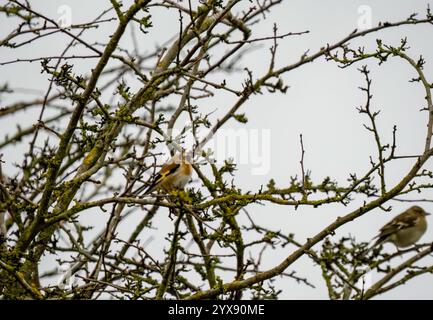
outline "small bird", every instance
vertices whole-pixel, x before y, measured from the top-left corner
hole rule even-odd
[[[146,189],[144,193],[145,195],[155,190],[162,190],[166,192],[169,192],[176,189],[183,189],[190,179],[192,175],[192,167],[191,163],[187,160],[188,156],[184,152],[180,153],[180,152],[174,155],[167,163],[163,165],[161,169],[156,175],[150,184]]]
[[[408,247],[416,243],[424,234],[426,232],[427,226],[426,215],[431,215],[418,206],[413,206],[402,213],[398,215],[388,223],[381,228],[379,235],[375,237],[377,239],[372,248],[384,243],[391,242],[398,248],[403,248]]]

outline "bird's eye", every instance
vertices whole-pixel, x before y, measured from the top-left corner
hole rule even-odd
[[[417,213],[422,213],[425,211],[423,209],[417,206],[416,206],[412,209]]]

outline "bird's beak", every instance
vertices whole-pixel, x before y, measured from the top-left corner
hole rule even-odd
[[[431,215],[431,213],[427,213],[426,211],[425,215],[427,216]]]

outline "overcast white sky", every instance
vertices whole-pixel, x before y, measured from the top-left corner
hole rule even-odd
[[[256,167],[250,156],[248,162],[240,165],[235,177],[236,183],[244,190],[257,190],[273,177],[279,187],[288,186],[290,176],[300,173],[299,161],[300,157],[299,134],[303,133],[305,150],[305,167],[311,171],[314,182],[319,182],[327,175],[344,184],[350,173],[363,172],[370,166],[369,156],[377,153],[371,134],[363,128],[366,118],[358,114],[356,108],[364,103],[364,96],[357,87],[365,85],[363,77],[356,69],[359,65],[342,70],[333,63],[321,59],[282,77],[290,87],[286,94],[266,94],[252,97],[242,108],[249,120],[246,126],[230,122],[225,128],[247,128],[269,133],[270,140],[269,169],[266,174],[254,175],[251,170]],[[360,7],[371,9],[372,24],[376,25],[379,21],[397,21],[407,18],[413,11],[424,15],[428,2],[433,8],[433,2],[416,0],[350,1],[303,1],[286,1],[266,15],[266,20],[254,28],[256,37],[271,36],[273,24],[277,22],[279,33],[309,30],[309,34],[280,41],[277,56],[277,67],[294,62],[307,50],[314,52],[324,45],[338,41],[356,28],[360,17]],[[380,67],[373,60],[369,64],[372,79],[373,107],[382,109],[378,123],[385,140],[391,142],[393,125],[398,127],[398,154],[418,154],[424,145],[426,114],[418,111],[424,104],[424,92],[420,85],[407,82],[416,75],[412,69],[396,58]],[[250,207],[249,212],[257,221],[270,228],[279,229],[287,233],[294,232],[298,240],[310,237],[340,216],[356,207],[358,202],[345,207],[333,205],[315,209],[307,207],[298,209],[268,205]],[[363,45],[367,48],[373,48],[378,37],[388,44],[398,45],[401,38],[407,36],[410,49],[409,54],[416,59],[420,53],[426,58],[425,73],[433,80],[433,26],[422,25],[398,28],[384,31],[353,41],[352,46]],[[327,298],[326,290],[319,269],[307,259],[301,259],[288,270],[296,269],[300,275],[307,276],[317,289],[295,284],[291,279],[279,279],[276,286],[283,290],[282,299],[316,299]],[[109,1],[52,0],[48,1],[33,1],[35,8],[54,18],[59,17],[58,8],[63,5],[71,7],[72,24],[89,21],[109,5]],[[335,239],[351,234],[364,241],[371,239],[382,225],[409,206],[407,203],[391,202],[393,209],[391,214],[376,210],[338,230]],[[43,90],[47,87],[46,75],[40,75],[40,63],[0,66],[1,83],[8,82],[10,87]],[[155,45],[168,39],[178,31],[178,17],[156,9],[152,18],[154,28],[139,43],[141,52],[151,52]],[[0,48],[0,61],[6,61],[21,57],[36,57],[46,55],[58,55],[64,48],[64,39],[47,37],[28,48],[16,50]],[[433,299],[433,275],[425,275],[380,297],[391,299]],[[251,69],[256,76],[267,69],[270,42],[245,57],[241,64]],[[159,219],[146,236],[154,235],[158,240],[149,244],[149,250],[156,253],[166,245],[161,235],[172,230],[169,219]],[[410,160],[388,168],[388,186],[395,184],[411,165]],[[265,255],[263,268],[274,266],[287,256],[288,252],[280,250]],[[201,107],[209,111],[228,108],[227,96],[221,95]],[[8,119],[8,123],[0,122],[0,137],[4,136],[14,121],[32,123],[35,115],[26,113],[19,119]],[[20,159],[20,148],[3,149],[6,167],[12,170],[12,163]],[[113,24],[109,24],[87,34],[88,39],[106,39],[113,30]],[[75,61],[75,72],[86,72],[95,64],[95,60]],[[11,27],[11,21],[2,17],[0,22],[1,38]],[[14,99],[31,99],[37,92],[19,91],[21,96],[14,95]],[[121,42],[124,47],[132,48],[129,31]],[[240,89],[245,73],[231,77]],[[433,235],[431,227],[422,239],[423,242],[433,241]],[[433,204],[420,204],[428,211],[433,212]],[[433,191],[423,193],[423,198],[433,199]],[[89,221],[98,221],[99,217],[88,215]],[[386,245],[386,250],[394,250],[394,246]],[[123,224],[123,232],[129,228]],[[11,100],[3,99],[2,104]],[[432,168],[432,160],[427,164]],[[431,216],[428,223],[433,223]]]

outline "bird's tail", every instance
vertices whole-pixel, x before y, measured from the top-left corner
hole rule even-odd
[[[148,184],[150,185],[143,185],[137,188],[133,193],[135,195],[142,197],[147,195],[153,191],[154,191],[155,187],[155,184],[153,183]]]
[[[378,236],[377,236],[372,239],[377,239],[374,243],[363,250],[358,257],[360,258],[364,258],[369,252],[378,246],[384,243],[386,239],[382,237]]]
[[[155,183],[151,183],[150,185],[146,187],[142,195],[144,196],[150,194],[154,189],[156,185]]]

